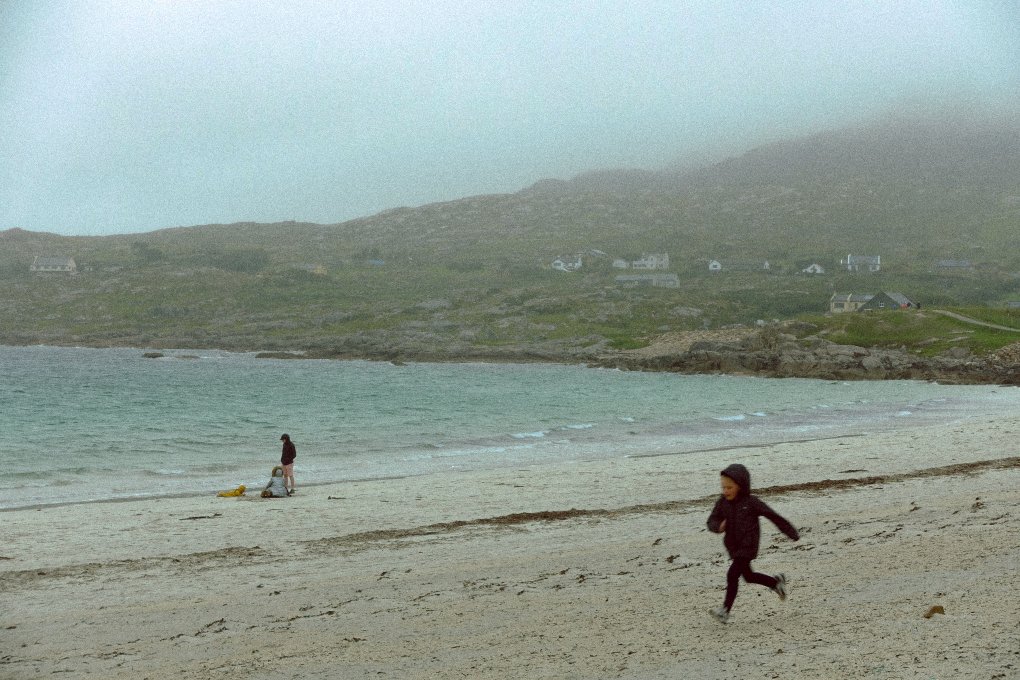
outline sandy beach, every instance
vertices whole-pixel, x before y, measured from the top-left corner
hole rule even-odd
[[[1020,678],[1020,421],[988,418],[929,428],[722,450],[306,487],[290,499],[195,497],[73,505],[2,512],[5,539],[0,550],[0,677],[12,680],[35,678],[377,678]],[[791,595],[785,603],[761,587],[742,584],[730,624],[720,625],[706,611],[722,601],[727,561],[720,536],[707,532],[704,521],[717,494],[719,469],[738,461],[751,468],[756,493],[799,528],[803,539],[793,543],[765,522],[757,570],[788,575]]]

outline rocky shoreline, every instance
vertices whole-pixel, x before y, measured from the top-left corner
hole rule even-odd
[[[833,380],[889,380],[904,379],[933,381],[945,384],[987,384],[1020,385],[1020,343],[1015,343],[987,356],[977,357],[964,350],[953,350],[937,357],[925,357],[903,349],[890,349],[837,344],[817,336],[799,339],[774,327],[761,329],[733,329],[722,331],[695,331],[665,335],[639,350],[613,350],[601,344],[585,347],[540,344],[490,348],[467,345],[452,345],[444,348],[392,345],[311,351],[290,356],[310,358],[389,361],[393,363],[462,361],[522,363],[545,362],[583,364],[591,367],[638,371],[654,371],[699,374],[724,373],[786,378],[811,378]],[[265,358],[281,358],[281,353],[266,353]]]
[[[905,379],[935,381],[945,384],[987,384],[1020,385],[1020,343],[1015,343],[985,357],[976,357],[965,351],[951,351],[938,357],[925,357],[903,350],[837,344],[817,336],[801,339],[773,328],[767,328],[724,340],[702,339],[678,346],[667,342],[658,348],[654,344],[642,350],[606,355],[591,365],[629,370],[664,371],[694,374],[716,373],[745,374],[767,377],[793,377],[838,380],[882,380]]]
[[[361,359],[389,361],[394,363],[464,361],[530,363],[535,362],[577,363],[600,368],[640,371],[657,371],[696,374],[724,373],[786,378],[790,377],[835,380],[889,380],[904,379],[934,381],[945,384],[987,384],[1020,385],[1020,342],[1009,345],[992,354],[977,357],[961,347],[931,358],[905,350],[837,344],[817,335],[798,338],[790,324],[777,324],[758,328],[739,328],[671,333],[656,338],[646,347],[633,350],[613,350],[603,342],[582,346],[551,343],[488,347],[457,343],[441,348],[413,343],[387,342],[308,352],[299,356],[334,359]]]
[[[757,328],[739,328],[671,333],[655,338],[647,347],[631,350],[613,350],[603,338],[527,343],[505,346],[481,346],[459,341],[443,346],[413,338],[384,336],[337,338],[328,343],[318,342],[291,348],[258,349],[246,343],[167,339],[157,344],[121,342],[75,342],[77,346],[104,347],[138,347],[149,359],[167,356],[190,358],[180,351],[207,348],[241,352],[258,352],[259,358],[303,358],[384,361],[393,363],[424,362],[563,363],[624,370],[673,372],[689,374],[733,374],[837,380],[888,380],[905,379],[935,381],[945,384],[987,384],[1020,385],[1020,341],[985,356],[975,356],[961,347],[930,358],[907,350],[837,344],[816,334],[798,338],[790,324],[780,324]]]

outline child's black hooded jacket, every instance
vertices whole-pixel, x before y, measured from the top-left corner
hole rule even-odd
[[[759,517],[764,516],[774,523],[779,530],[794,540],[799,540],[799,534],[790,522],[775,512],[765,503],[750,493],[750,473],[742,464],[733,464],[724,469],[721,474],[733,480],[739,487],[739,493],[732,502],[720,497],[713,509],[707,522],[709,530],[720,534],[723,520],[725,524],[724,544],[732,559],[754,560],[757,556],[760,538],[760,528]]]

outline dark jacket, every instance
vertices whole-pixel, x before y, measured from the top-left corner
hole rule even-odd
[[[799,535],[796,529],[791,523],[771,509],[767,504],[751,494],[750,473],[742,464],[732,464],[720,473],[730,478],[741,488],[737,496],[732,502],[720,496],[709,517],[707,523],[709,530],[719,534],[722,530],[722,522],[725,521],[724,545],[732,559],[752,560],[757,557],[760,538],[760,526],[759,517],[764,516],[774,523],[777,528],[793,540],[799,540]]]
[[[288,465],[293,463],[296,457],[296,447],[290,439],[284,441],[282,448],[281,465]]]

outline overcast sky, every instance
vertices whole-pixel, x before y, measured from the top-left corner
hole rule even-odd
[[[518,190],[546,177],[569,178],[586,170],[619,167],[659,168],[702,153],[737,152],[767,141],[859,122],[901,105],[949,99],[992,100],[1020,93],[1020,4],[1012,0],[725,1],[587,0],[312,0],[226,1],[204,0],[0,0],[0,230],[14,227],[76,235],[145,232],[165,227],[241,221],[337,222],[395,207]]]

